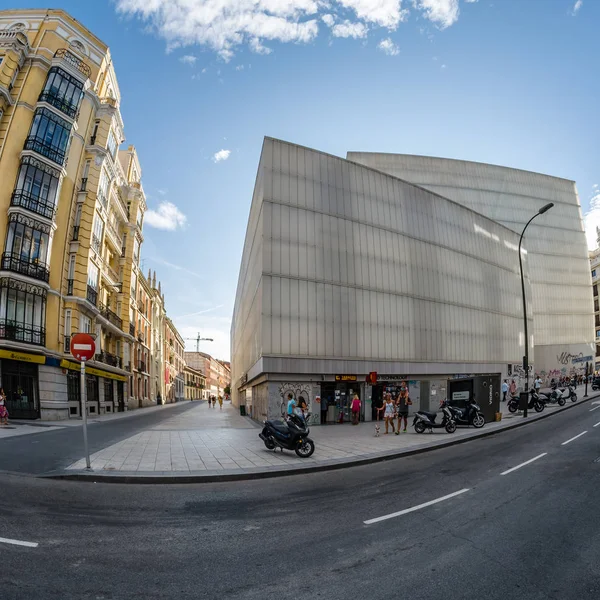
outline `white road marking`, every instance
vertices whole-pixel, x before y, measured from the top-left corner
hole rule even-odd
[[[600,422],[599,422],[593,426],[594,428],[600,426]]]
[[[595,410],[600,409],[600,405],[596,406],[594,408],[590,409],[590,413],[591,412]]]
[[[447,495],[425,503],[400,511],[365,521],[364,524],[368,525],[404,515],[438,503],[459,495],[469,491],[469,487]]]
[[[12,539],[9,539],[0,537],[0,543],[10,544],[15,545],[36,548],[39,544],[34,542],[30,542]]]
[[[527,465],[547,455],[547,453],[543,453],[527,461],[520,464],[501,473],[501,475],[506,475]]]
[[[566,445],[578,438],[582,436],[588,432],[586,431],[584,431],[576,436],[562,443],[561,445]]]

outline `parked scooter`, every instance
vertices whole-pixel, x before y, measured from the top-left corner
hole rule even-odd
[[[528,410],[533,408],[536,412],[540,413],[544,410],[545,406],[545,402],[542,396],[537,393],[534,389],[529,390],[530,397],[528,403]],[[511,413],[515,413],[518,409],[519,411],[520,395],[512,396],[508,401],[508,408]]]
[[[474,400],[470,399],[465,408],[460,408],[449,404],[449,408],[457,425],[465,425],[470,426],[472,425],[476,428],[482,428],[485,424],[485,419],[482,413],[479,405],[474,402]]]
[[[564,388],[560,388],[554,385],[551,392],[550,396],[555,397],[560,405],[563,406],[565,402],[569,399],[574,403],[577,399],[577,395],[574,390],[574,388],[570,385]],[[565,401],[561,404],[559,400],[563,399]]]
[[[441,403],[442,416],[443,414],[441,422],[436,422],[437,412],[419,411],[414,415],[413,426],[417,433],[424,433],[427,429],[431,432],[433,429],[444,428],[449,433],[453,433],[457,430],[457,425],[452,412],[448,406],[446,399]]]
[[[304,418],[294,414],[287,416],[285,421],[269,420],[264,422],[264,427],[259,436],[264,442],[266,447],[271,450],[277,447],[281,449],[294,450],[297,455],[302,458],[308,458],[313,454],[315,447],[313,440],[308,437],[310,431]]]

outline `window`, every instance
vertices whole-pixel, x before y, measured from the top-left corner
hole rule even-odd
[[[104,224],[98,213],[96,213],[94,221],[91,243],[92,247],[99,253],[101,248],[103,232]]]
[[[0,338],[41,345],[45,345],[45,324],[46,290],[42,287],[4,277],[0,279]]]
[[[83,84],[63,70],[58,67],[52,67],[49,71],[45,86],[39,98],[39,102],[47,102],[73,119],[76,115],[83,95]]]
[[[94,263],[90,261],[88,268],[88,276],[87,285],[97,291],[98,285],[98,273],[99,275],[98,267]]]
[[[105,170],[103,168],[100,177],[99,185],[98,190],[98,196],[104,206],[106,207],[108,196],[108,191],[110,180]]]
[[[80,315],[80,332],[85,333],[91,333],[92,329],[92,327],[91,318],[88,317],[84,315]]]
[[[44,224],[19,214],[10,214],[5,249],[2,259],[2,268],[8,270],[17,272],[48,282],[49,276],[47,265],[49,254],[49,243],[50,227]]]
[[[596,269],[593,269],[592,272],[592,277],[596,277]]]
[[[109,134],[107,144],[107,148],[110,154],[113,159],[115,158],[116,151],[118,146],[114,133],[111,128]]]
[[[131,297],[135,299],[136,295],[137,281],[137,275],[134,270],[133,272],[132,270],[131,283]]]
[[[75,254],[71,254],[69,260],[68,275],[68,279],[73,279],[74,277],[75,265],[76,260],[76,256]]]
[[[596,284],[594,285],[593,286],[593,294],[594,296],[598,296],[598,289]]]
[[[70,343],[72,323],[72,316],[71,309],[66,309],[65,312],[64,337],[64,352],[70,352]]]
[[[45,108],[41,108],[36,111],[30,133],[25,144],[25,150],[32,150],[61,165],[63,165],[66,155],[70,136],[71,126],[68,122],[61,118],[51,111]]]
[[[10,92],[13,88],[19,72],[19,70],[20,69],[16,68],[13,74],[9,85],[8,89]]]
[[[59,172],[49,167],[43,163],[29,156],[25,156],[22,160],[15,188],[11,200],[12,206],[19,206],[50,219],[54,216],[55,208],[59,185]]]
[[[134,263],[138,264],[139,259],[140,243],[138,238],[136,237],[134,241],[134,250],[133,255]]]
[[[597,330],[596,333],[596,337],[600,337],[600,330]]]

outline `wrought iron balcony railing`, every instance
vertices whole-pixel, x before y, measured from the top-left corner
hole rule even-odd
[[[146,367],[146,363],[143,361],[139,361],[138,364],[138,371],[143,372],[147,372]]]
[[[1,267],[2,269],[22,274],[49,283],[49,270],[46,265],[36,260],[32,261],[27,259],[23,259],[21,255],[9,253],[3,253],[2,258]]]
[[[67,295],[73,295],[74,285],[74,279],[67,279]]]
[[[0,339],[15,341],[44,346],[45,344],[45,328],[22,323],[12,320],[4,319],[0,319]]]
[[[122,319],[113,311],[107,306],[101,302],[100,302],[98,306],[102,315],[110,322],[114,325],[122,329],[123,325]]]
[[[35,196],[28,192],[22,190],[16,189],[11,196],[11,205],[23,208],[49,219],[53,219],[56,213],[55,205],[53,203]]]
[[[101,244],[101,240],[94,234],[92,234],[91,245],[94,250],[99,253],[100,251]]]
[[[122,368],[122,359],[115,355],[105,351],[95,355],[95,360],[112,366]]]
[[[87,78],[91,78],[91,69],[85,62],[80,59],[74,54],[65,48],[61,48],[56,51],[54,55],[55,58],[60,58],[75,68]]]
[[[87,287],[87,292],[86,296],[87,300],[95,306],[97,305],[97,298],[98,294],[97,290],[96,290],[89,285]]]
[[[88,179],[89,178],[85,177],[81,179],[81,184],[80,191],[83,192],[87,191],[87,187]]]
[[[70,346],[71,336],[64,335],[64,352],[66,353],[70,353]]]
[[[62,166],[64,165],[65,159],[65,151],[61,149],[46,143],[45,139],[35,136],[29,136],[26,140],[24,147],[25,150],[31,150]]]
[[[74,105],[58,93],[58,91],[49,90],[42,93],[37,101],[42,102],[46,102],[59,110],[71,118],[75,118],[78,109],[77,105]]]
[[[131,336],[135,336],[135,325],[132,323],[130,323],[129,326],[129,332]]]
[[[75,225],[73,228],[72,241],[78,241],[79,233],[80,226]]]

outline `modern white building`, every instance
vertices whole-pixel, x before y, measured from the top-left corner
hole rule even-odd
[[[522,302],[517,248],[522,225],[546,203],[555,202],[554,208],[531,224],[525,239],[523,257],[529,308],[530,364],[547,374],[557,368],[576,369],[586,364],[577,360],[593,355],[594,317],[588,256],[577,194],[573,182],[522,171],[467,162],[398,155],[350,153],[347,160],[266,137],[260,161],[244,247],[231,330],[232,394],[234,405],[245,404],[256,419],[280,415],[288,392],[307,400],[316,421],[336,421],[344,415],[350,396],[356,392],[363,398],[363,418],[374,418],[382,393],[407,379],[416,407],[436,406],[440,396],[467,391],[490,407],[498,405],[500,377],[518,376],[524,350]],[[365,382],[368,373],[378,372],[378,383],[374,387]]]

